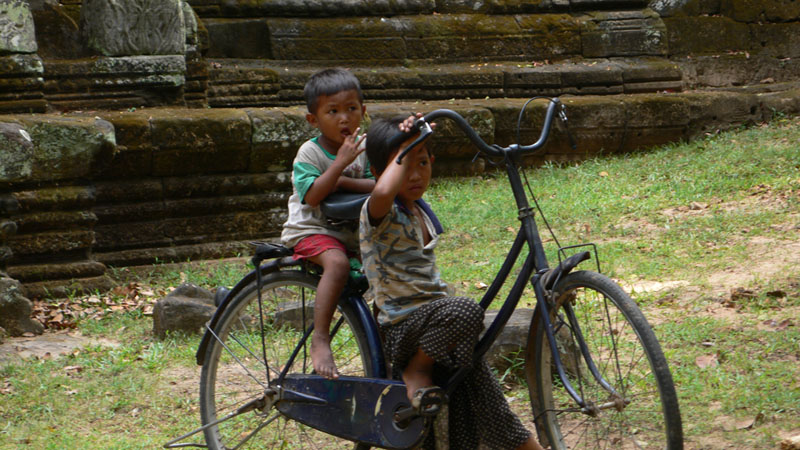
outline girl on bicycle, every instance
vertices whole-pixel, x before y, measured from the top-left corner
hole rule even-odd
[[[535,439],[510,409],[499,385],[484,358],[474,361],[473,352],[483,327],[483,309],[472,299],[448,296],[448,285],[441,280],[434,253],[442,228],[433,211],[422,199],[431,179],[433,157],[423,142],[405,156],[400,164],[394,163],[398,150],[410,144],[417,135],[410,132],[414,117],[375,121],[368,132],[367,153],[372,171],[378,177],[375,188],[363,207],[360,219],[360,246],[365,272],[370,285],[366,298],[374,300],[379,310],[378,320],[385,337],[387,356],[392,365],[393,377],[402,379],[407,387],[407,394],[413,406],[424,413],[425,405],[442,398],[439,386],[459,367],[473,368],[449,397],[449,446],[458,449],[477,449],[480,442],[492,449],[542,449]],[[389,141],[399,133],[407,133],[405,141],[399,148],[389,148]],[[434,448],[435,442],[429,434],[422,448]]]

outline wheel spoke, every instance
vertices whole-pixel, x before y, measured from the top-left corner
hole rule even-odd
[[[536,411],[537,421],[546,433],[552,449],[559,450],[582,448],[659,449],[682,449],[682,434],[677,399],[666,362],[650,327],[630,297],[608,278],[592,272],[575,272],[566,276],[554,290],[556,297],[553,325],[561,328],[557,338],[563,345],[558,346],[567,375],[591,408],[581,412],[559,383],[554,382],[555,372],[546,336],[541,326],[529,342],[534,348],[528,352],[527,370],[532,371],[533,386],[530,390],[532,403],[540,406],[545,412]],[[589,369],[578,352],[574,334],[579,327],[598,372],[617,393],[613,395],[592,376],[582,372]],[[561,310],[566,301],[571,303],[578,327],[570,326]]]
[[[306,321],[304,296],[313,299],[317,278],[298,271],[279,271],[265,275],[260,305],[255,282],[240,291],[227,306],[214,330],[214,335],[201,374],[201,415],[204,424],[211,424],[226,413],[234,411],[271,389],[264,370],[275,382],[295,349],[301,350],[296,361],[287,373],[309,373],[312,369],[305,361],[306,342],[301,342]],[[239,414],[226,421],[209,426],[204,431],[209,449],[280,448],[322,448],[329,449],[352,448],[353,443],[336,438],[296,422],[272,409],[272,404],[268,399],[264,410],[248,414]],[[348,375],[358,376],[371,375],[365,365],[370,352],[362,327],[350,304],[339,305],[332,322],[340,324],[334,331],[332,350],[336,362],[348,370]]]

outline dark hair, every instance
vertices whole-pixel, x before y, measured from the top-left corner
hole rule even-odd
[[[390,119],[378,119],[372,122],[367,132],[366,147],[366,151],[371,170],[375,174],[380,174],[385,170],[389,163],[390,156],[398,149],[389,145],[398,134],[403,134],[404,136],[400,142],[404,142],[419,132],[416,131],[404,132],[399,129],[399,125],[409,116],[397,116]]]
[[[315,73],[311,76],[305,85],[304,90],[304,94],[309,112],[315,115],[318,104],[318,98],[323,95],[329,96],[343,91],[354,90],[357,92],[361,104],[364,100],[359,81],[350,71],[340,68],[323,69]]]

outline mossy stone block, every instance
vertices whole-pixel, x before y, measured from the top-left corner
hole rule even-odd
[[[316,136],[320,133],[308,123],[305,117],[306,113],[306,107],[295,107],[297,108],[245,109],[252,122],[253,131],[252,140],[252,153],[250,157],[250,171],[255,172],[280,171],[291,171],[292,162],[300,146],[307,140]]]
[[[153,143],[150,122],[150,113],[146,110],[130,111],[104,112],[99,114],[114,126],[117,145],[117,151],[114,157],[103,171],[98,174],[98,178],[107,179],[114,179],[146,176],[152,173]]]
[[[63,5],[53,2],[43,2],[41,9],[33,9],[33,15],[35,23],[36,39],[38,46],[37,54],[47,59],[74,59],[89,56],[90,52],[83,42],[78,24],[65,10]]]
[[[287,187],[291,187],[290,175],[285,172],[245,174],[239,173],[227,175],[211,175],[200,177],[171,177],[163,179],[164,196],[168,199],[198,198],[218,196],[233,196],[262,193],[274,190],[282,190]]]
[[[388,59],[399,60],[405,58],[406,53],[403,35],[406,20],[391,18],[365,17],[356,19],[348,18],[309,19],[299,18],[273,18],[268,20],[273,58],[281,60],[359,60],[363,59],[382,60]]]
[[[14,266],[9,269],[8,274],[15,279],[26,283],[53,280],[75,279],[102,276],[106,270],[106,266],[100,262],[92,261],[80,261],[78,262],[51,264],[33,264]]]
[[[248,19],[213,19],[209,18],[204,21],[208,34],[209,46],[207,57],[212,58],[273,58],[270,46],[270,31],[266,20],[258,18]]]
[[[6,121],[0,122],[0,146],[3,150],[0,154],[0,183],[11,183],[17,181],[22,181],[28,179],[33,174],[34,154],[35,152],[33,142],[29,134],[22,124],[12,121],[13,119],[9,117]]]
[[[15,217],[14,219],[18,227],[18,232],[22,234],[41,231],[78,228],[79,229],[90,229],[97,221],[97,216],[91,211],[86,210],[82,211],[41,211]]]
[[[602,152],[617,152],[622,148],[624,130],[627,119],[627,111],[624,103],[617,97],[595,96],[565,97],[563,101],[567,108],[570,130],[574,135],[577,146],[577,151],[573,151],[566,145],[559,145],[552,149],[548,146],[549,152],[560,153],[576,153],[584,155],[590,155]]]
[[[667,28],[669,51],[671,55],[709,54],[748,50],[753,45],[747,24],[736,22],[726,17],[674,17],[663,19]]]
[[[780,22],[797,21],[800,17],[800,5],[797,1],[791,0],[721,0],[720,8],[722,14],[740,22],[752,23],[765,21],[770,22]]]
[[[161,179],[144,179],[139,177],[125,178],[121,176],[119,180],[99,181],[94,184],[94,190],[97,204],[115,204],[125,202],[137,202],[157,200],[163,199],[163,184]]]
[[[243,111],[230,109],[198,110],[186,110],[159,109],[150,111],[152,132],[154,145],[153,164],[153,175],[160,176],[199,174],[240,171],[246,171],[249,163],[251,134],[251,125],[249,117]]]
[[[89,209],[95,204],[96,198],[95,189],[90,186],[59,186],[28,190],[14,192],[12,195],[16,201],[16,205],[18,212],[25,213],[39,211],[81,209]]]
[[[753,45],[750,49],[755,53],[782,59],[789,58],[796,58],[800,57],[800,22],[793,22],[795,23],[751,24],[750,29],[752,36]]]
[[[708,132],[723,130],[742,124],[759,122],[763,118],[758,96],[754,94],[746,94],[734,92],[718,91],[702,91],[679,94],[688,101],[690,119],[685,139],[694,139]]]
[[[13,237],[9,240],[9,244],[14,254],[10,262],[12,265],[15,261],[29,257],[39,255],[51,255],[66,254],[70,253],[75,254],[78,250],[87,251],[92,247],[95,242],[95,233],[90,230],[60,230],[52,232],[44,232],[32,234],[19,234]]]
[[[10,134],[14,136],[14,141],[1,137],[9,144],[0,157],[9,162],[0,173],[4,182],[36,182],[69,180],[93,176],[93,170],[99,162],[110,159],[115,149],[115,138],[113,126],[107,121],[97,118],[84,118],[44,115],[28,116],[15,116],[14,125],[9,125],[17,131]],[[17,139],[16,135],[23,136],[22,140]],[[0,118],[0,123],[9,121]]]
[[[437,5],[435,0],[341,0],[335,1],[321,0],[192,0],[192,4],[201,14],[228,17],[271,17],[294,16],[323,17],[344,16],[351,17],[366,16],[428,13],[433,12]]]
[[[35,53],[38,48],[36,41],[33,16],[28,1],[20,0],[7,0],[0,3],[0,55],[10,53]]]

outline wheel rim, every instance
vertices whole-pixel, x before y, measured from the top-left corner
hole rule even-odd
[[[650,361],[640,339],[639,333],[619,307],[600,291],[587,287],[575,286],[557,299],[558,310],[551,314],[554,328],[557,332],[557,346],[569,380],[580,395],[595,407],[590,413],[578,410],[577,405],[564,389],[552,363],[552,357],[545,337],[539,361],[543,416],[551,446],[558,449],[599,448],[634,449],[668,449],[663,405],[657,380]],[[568,321],[563,306],[567,301],[571,304],[598,371],[621,396],[613,397],[592,376],[572,335],[574,329]]]
[[[210,448],[228,449],[237,448],[278,448],[282,449],[353,448],[353,443],[340,440],[285,418],[271,407],[275,396],[270,394],[279,375],[304,333],[302,323],[311,324],[316,280],[308,276],[298,275],[290,277],[284,274],[280,280],[265,280],[260,313],[255,288],[243,291],[241,300],[231,305],[217,328],[218,332],[203,370],[201,385],[201,414],[205,425],[231,414],[235,417],[208,428],[206,438]],[[363,355],[367,352],[341,311],[337,311],[332,322],[332,328],[339,324],[331,345],[335,360],[342,375],[365,376]],[[299,351],[288,373],[312,373],[309,338],[308,344]],[[263,398],[263,406],[241,414],[235,414],[242,406]],[[264,327],[260,326],[259,314],[262,314]],[[262,351],[262,334],[265,344]]]

